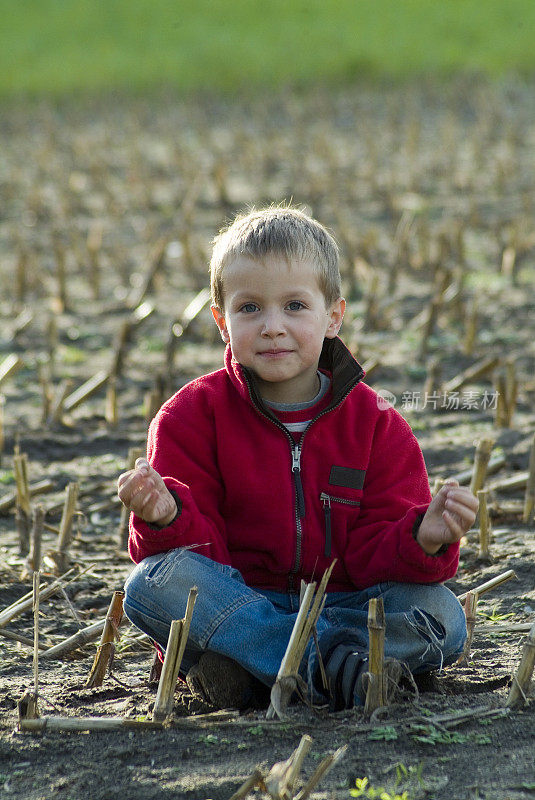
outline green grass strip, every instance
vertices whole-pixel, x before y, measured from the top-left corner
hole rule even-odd
[[[463,70],[492,76],[535,72],[535,0],[174,0],[0,0],[0,94],[5,96],[23,93],[56,93],[126,89],[137,91],[171,86],[185,92],[198,89],[240,91],[245,88],[308,85],[315,82],[348,82],[359,78],[402,79],[416,75],[447,76]]]

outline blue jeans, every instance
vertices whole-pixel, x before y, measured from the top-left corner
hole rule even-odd
[[[231,657],[268,687],[274,683],[293,628],[299,605],[299,595],[252,588],[246,585],[240,572],[232,567],[220,564],[190,550],[181,548],[148,557],[136,566],[126,582],[124,608],[129,619],[164,649],[167,643],[171,620],[183,618],[190,588],[197,585],[198,593],[181,670],[184,674],[207,649]],[[386,617],[385,655],[405,662],[414,674],[434,670],[454,661],[461,653],[466,636],[465,618],[461,605],[452,592],[441,584],[426,585],[385,582],[360,591],[327,593],[323,611],[317,625],[318,636],[331,627],[351,628],[366,650],[368,646],[367,614],[369,598],[382,597]],[[317,663],[316,647],[310,641],[299,671],[311,687]]]

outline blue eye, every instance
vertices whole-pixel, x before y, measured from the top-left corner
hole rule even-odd
[[[291,301],[287,306],[289,310],[293,311],[297,311],[305,307],[301,301]]]
[[[258,306],[254,303],[246,303],[241,307],[240,311],[247,313],[251,313],[255,312],[258,308]]]

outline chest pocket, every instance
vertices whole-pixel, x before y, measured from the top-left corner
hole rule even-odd
[[[360,500],[355,500],[339,497],[322,491],[320,498],[323,508],[325,528],[325,556],[330,558],[332,549],[333,513],[337,509],[343,509],[347,512],[360,507]],[[344,516],[345,528],[349,519],[355,515],[345,513],[342,515],[335,515],[335,519]]]
[[[354,520],[355,516],[353,512],[360,507],[360,500],[344,496],[348,494],[347,489],[361,492],[363,488],[366,474],[365,470],[333,465],[330,470],[329,481],[329,491],[320,493],[320,498],[323,508],[325,531],[325,556],[330,558],[332,549],[333,523],[333,515],[346,529],[350,520]],[[346,490],[341,493],[339,487]]]

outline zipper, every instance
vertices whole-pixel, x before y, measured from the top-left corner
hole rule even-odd
[[[359,507],[361,505],[361,501],[357,500],[352,500],[344,498],[334,497],[323,492],[319,495],[322,502],[328,501],[332,501],[341,503],[346,505]]]
[[[295,512],[296,546],[294,562],[288,577],[288,590],[292,593],[295,589],[295,576],[299,569],[301,562],[302,530],[301,518],[305,517],[305,510],[304,495],[301,477],[300,461],[301,457],[301,449],[300,445],[303,441],[304,433],[299,444],[296,444],[288,430],[277,418],[268,414],[255,402],[248,377],[244,370],[243,375],[248,388],[251,401],[258,412],[282,431],[289,443],[291,459],[291,468],[294,485],[295,495]]]
[[[332,547],[332,532],[331,509],[331,502],[336,502],[355,507],[359,507],[361,503],[355,500],[351,500],[344,498],[334,497],[323,492],[321,492],[320,497],[324,510],[325,528],[325,556],[330,558]]]
[[[292,471],[296,490],[298,519],[305,517],[305,510],[304,495],[301,477],[300,458],[301,460],[301,450],[299,444],[294,444],[292,451]]]
[[[299,444],[295,444],[292,437],[287,429],[277,418],[266,413],[254,399],[250,382],[245,369],[242,374],[248,389],[251,401],[258,412],[282,431],[286,437],[289,443],[292,461],[292,474],[294,479],[295,497],[296,501],[295,510],[296,540],[296,549],[294,563],[288,578],[288,585],[289,591],[294,591],[294,578],[299,569],[301,561],[302,529],[301,520],[305,515],[304,495],[301,477],[300,460],[305,435],[313,424],[323,416],[339,407],[357,383],[352,383],[334,405],[325,409],[313,419],[303,433]]]

